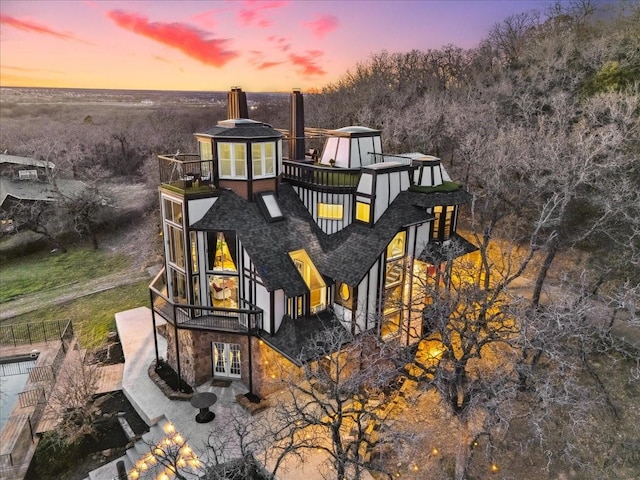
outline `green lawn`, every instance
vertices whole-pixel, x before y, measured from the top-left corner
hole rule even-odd
[[[60,319],[72,321],[75,333],[79,339],[82,347],[87,348],[99,346],[104,342],[109,331],[116,331],[114,313],[142,306],[149,306],[148,281],[145,280],[134,284],[120,287],[74,300],[67,303],[21,315],[6,321],[3,325],[28,323],[48,321]]]
[[[129,259],[124,255],[116,255],[101,251],[88,248],[76,248],[64,253],[51,254],[47,252],[33,255],[4,262],[0,268],[0,303],[8,301],[21,295],[44,291],[59,286],[79,282],[114,273],[127,268]]]

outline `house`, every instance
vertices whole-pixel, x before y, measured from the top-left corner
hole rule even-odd
[[[56,178],[55,184],[51,181],[55,172],[55,166],[53,162],[2,153],[0,157],[0,231],[7,232],[14,230],[14,220],[12,216],[12,211],[15,205],[19,203],[25,204],[35,202],[54,202],[60,200],[60,194],[70,196],[87,187],[84,183],[77,180]]]
[[[409,345],[417,340],[423,329],[422,308],[409,308],[427,301],[415,284],[423,275],[434,275],[440,266],[439,247],[456,241],[461,255],[475,248],[456,233],[459,208],[470,200],[470,195],[449,177],[439,158],[419,153],[391,155],[382,151],[381,131],[359,126],[328,130],[304,128],[303,96],[299,90],[291,94],[291,127],[288,133],[248,118],[245,93],[235,87],[229,94],[229,119],[195,135],[199,153],[159,156],[161,184],[159,188],[166,265],[150,285],[154,327],[158,315],[167,321],[168,361],[183,379],[195,385],[213,377],[240,378],[259,398],[274,390],[268,359],[277,356],[296,365],[313,355],[306,341],[322,329],[343,328],[354,335],[372,329],[384,339]],[[312,134],[326,139],[321,154],[305,155],[304,137]]]

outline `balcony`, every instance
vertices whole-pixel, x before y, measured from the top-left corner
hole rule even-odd
[[[165,272],[164,268],[156,277],[149,287],[153,311],[171,324],[180,329],[203,330],[222,332],[247,333],[254,332],[262,328],[263,311],[257,307],[241,300],[240,305],[244,308],[225,308],[194,305],[173,301],[167,297],[167,293]]]
[[[195,154],[177,154],[172,156],[158,155],[159,165],[160,181],[163,186],[178,190],[181,193],[194,193],[209,192],[214,189],[213,178],[213,160],[201,160],[199,155]]]
[[[335,168],[306,163],[298,161],[285,160],[283,163],[283,180],[293,185],[300,186],[317,191],[332,193],[346,193],[350,194],[355,192],[360,176],[360,168],[349,169],[341,168]]]

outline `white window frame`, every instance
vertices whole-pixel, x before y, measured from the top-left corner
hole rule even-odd
[[[219,376],[231,378],[241,378],[242,370],[241,352],[242,350],[240,344],[233,344],[218,342],[212,342],[212,359],[214,374],[214,376]]]
[[[224,179],[247,179],[247,146],[245,143],[235,142],[218,142],[217,146],[218,164],[218,170],[219,178]],[[222,148],[228,146],[229,146],[230,154],[230,158],[224,158],[222,154]],[[223,167],[222,169],[223,162],[230,162],[229,168],[230,174],[223,173]],[[237,169],[238,163],[242,164],[244,168],[244,174],[239,174]],[[238,147],[242,147],[244,155],[244,157],[239,156]]]
[[[253,177],[254,179],[267,178],[272,178],[276,176],[276,170],[277,154],[276,144],[273,140],[269,142],[258,142],[252,143],[252,149],[251,147],[252,157]],[[271,145],[272,149],[271,162],[272,171],[266,171],[266,159],[267,161],[266,149],[267,145]],[[254,148],[260,147],[260,157],[257,159],[254,155]],[[259,172],[256,166],[256,161],[259,160]]]

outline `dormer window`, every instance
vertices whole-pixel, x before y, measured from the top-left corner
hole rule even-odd
[[[246,166],[247,159],[246,146],[244,143],[235,143],[219,142],[218,147],[219,175],[223,179],[234,178],[247,179]]]

